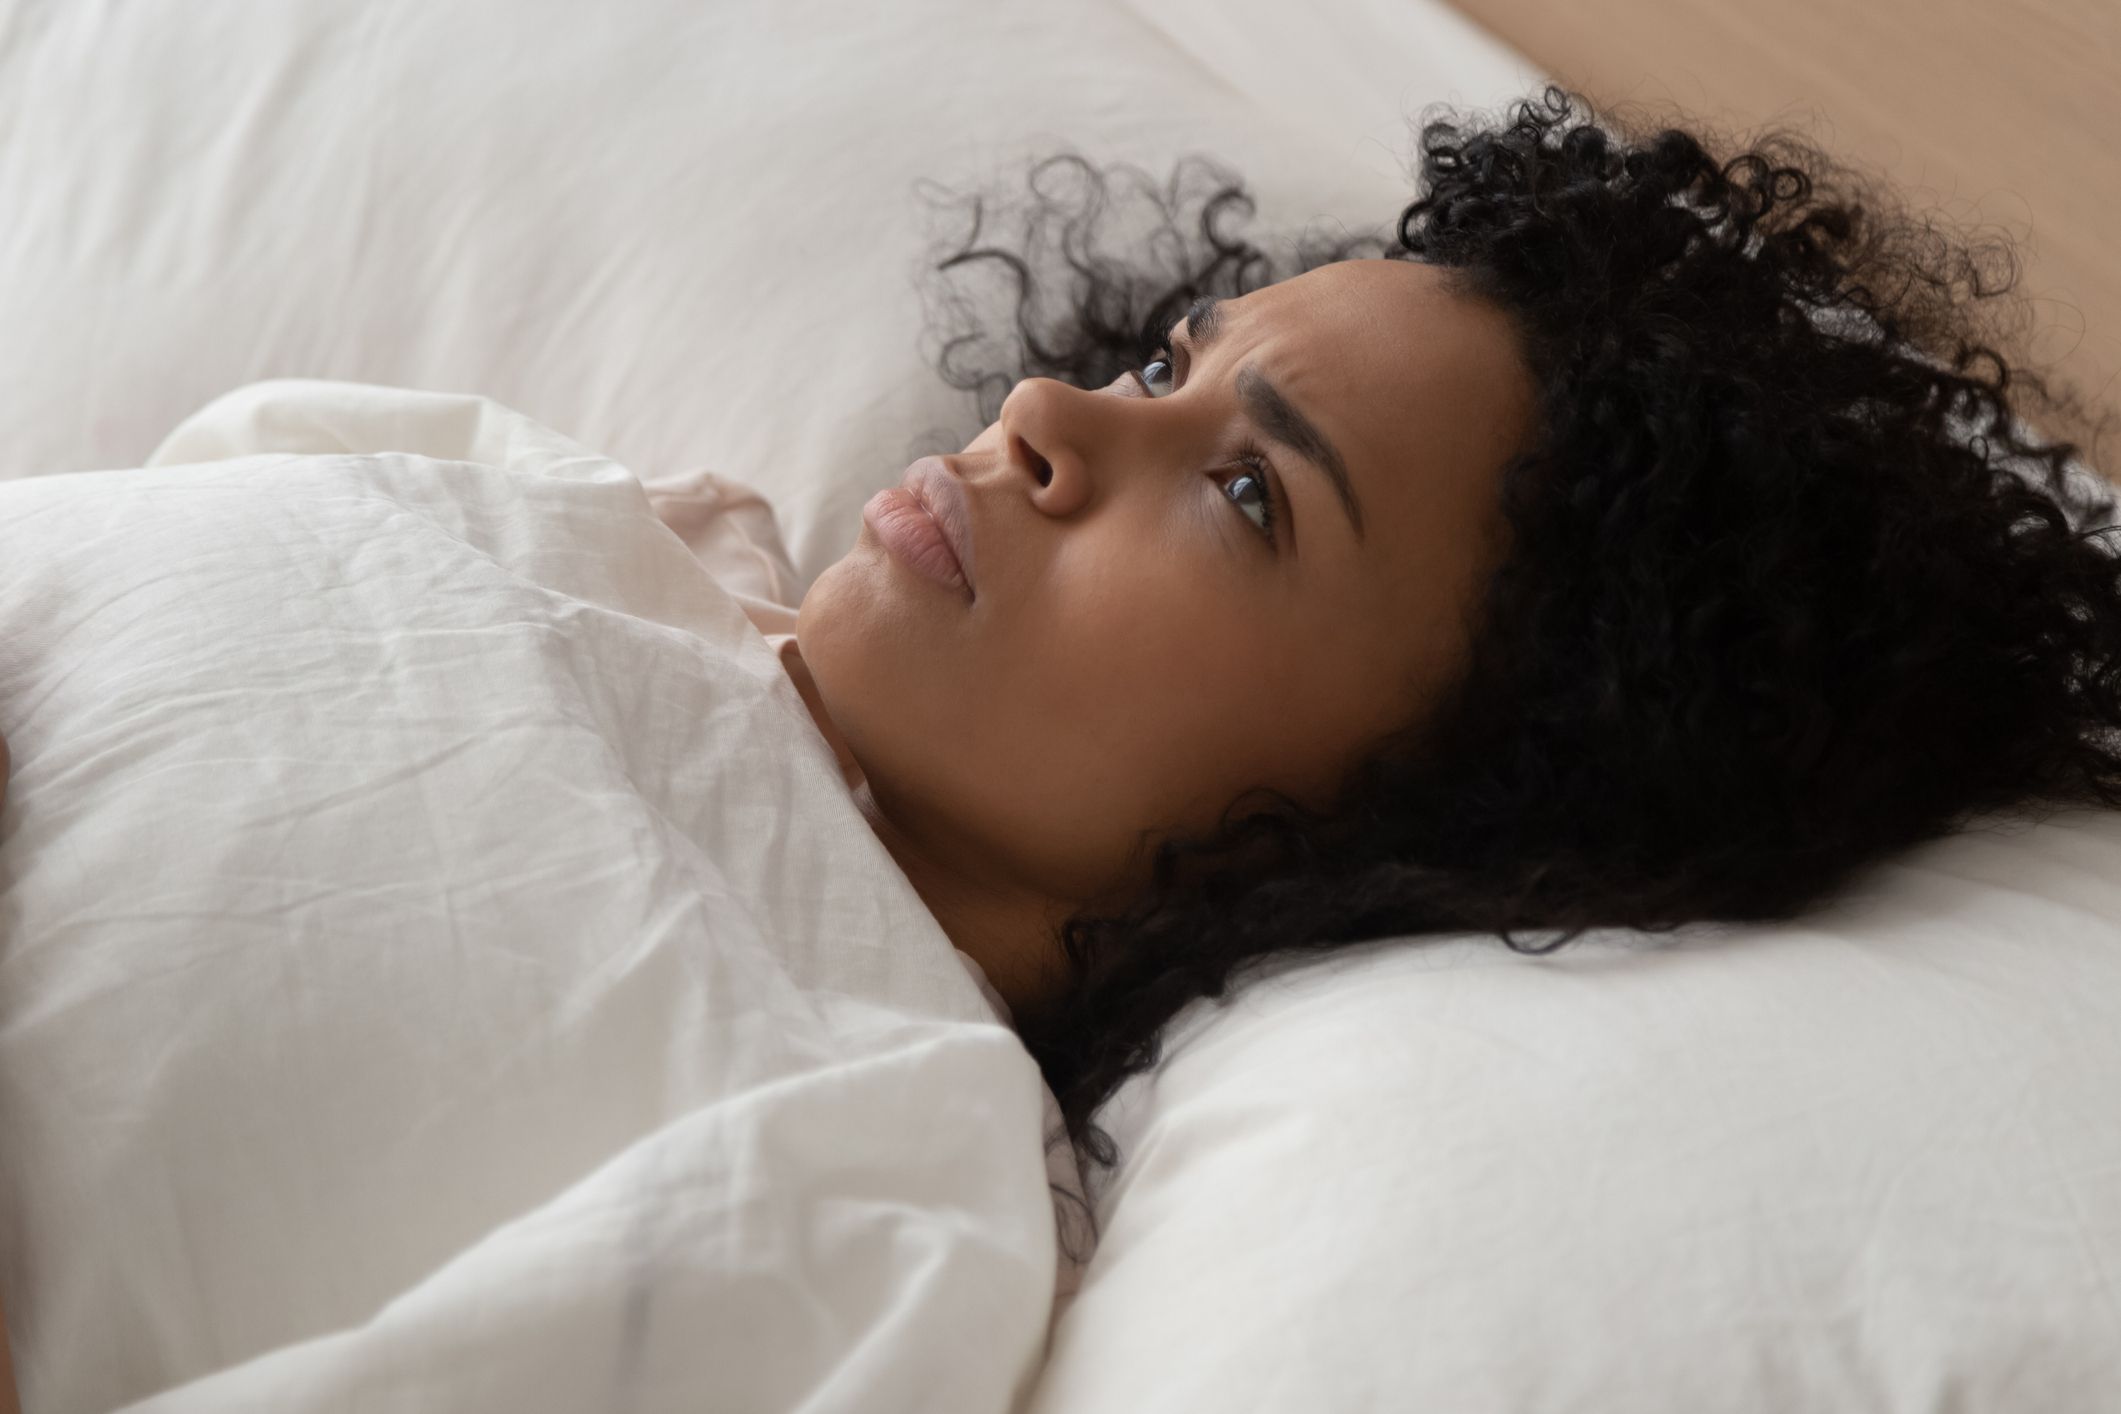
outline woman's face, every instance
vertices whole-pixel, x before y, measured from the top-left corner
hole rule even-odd
[[[1444,291],[1439,268],[1403,260],[1338,262],[1190,315],[1173,331],[1173,361],[1091,392],[1039,377],[1018,383],[993,424],[948,463],[970,505],[972,596],[913,572],[865,526],[850,552],[815,581],[801,604],[796,636],[816,690],[888,824],[910,875],[945,871],[958,887],[1075,905],[1120,897],[1147,877],[1141,833],[1203,830],[1244,789],[1269,784],[1307,801],[1325,795],[1378,738],[1409,723],[1463,654],[1461,619],[1499,548],[1498,473],[1527,430],[1532,387],[1503,314]],[[1255,445],[1266,469],[1241,459]]]

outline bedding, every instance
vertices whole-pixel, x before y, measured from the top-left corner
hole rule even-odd
[[[977,432],[969,398],[938,378],[919,278],[927,248],[963,236],[964,213],[931,202],[932,190],[1022,189],[1028,159],[1065,147],[1165,176],[1181,153],[1209,154],[1242,171],[1262,201],[1257,227],[1274,240],[1312,226],[1385,229],[1406,199],[1411,116],[1438,99],[1483,103],[1534,84],[1540,72],[1437,0],[1340,0],[1325,9],[1211,0],[1079,0],[1075,3],[828,5],[806,0],[363,0],[149,0],[124,6],[28,4],[0,24],[0,329],[0,477],[137,465],[178,421],[223,392],[259,379],[300,376],[482,393],[598,448],[648,482],[693,465],[729,469],[766,494],[777,510],[801,590],[855,538],[863,502],[921,453],[957,450]]]
[[[1698,924],[1666,937],[1601,929],[1542,959],[1511,954],[1493,937],[1401,938],[1263,968],[1221,1001],[1200,1000],[1174,1021],[1162,1070],[1127,1081],[1101,1115],[1126,1158],[1112,1179],[1092,1178],[1101,1238],[1079,1295],[1061,1319],[1032,1414],[1123,1408],[1519,1411],[1643,1410],[1754,1414],[1856,1409],[1891,1414],[2029,1410],[2098,1414],[2121,1407],[2121,813],[2068,811],[2038,822],[1988,820],[1879,866],[1837,904],[1784,926]]]
[[[1028,1388],[1049,1330],[1059,1258],[1037,1069],[860,816],[772,648],[621,465],[485,397],[293,379],[239,389],[176,431],[147,466],[0,482],[0,725],[16,758],[0,836],[0,1278],[26,1409],[1009,1409]]]

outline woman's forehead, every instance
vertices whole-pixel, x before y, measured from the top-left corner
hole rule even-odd
[[[1395,486],[1431,504],[1438,495],[1483,493],[1499,466],[1522,445],[1533,406],[1532,384],[1509,320],[1502,310],[1449,289],[1447,268],[1419,262],[1376,259],[1335,262],[1229,302],[1222,312],[1227,328],[1240,331],[1280,388],[1338,445],[1366,503],[1393,498]]]
[[[1259,320],[1259,332],[1358,344],[1369,363],[1394,353],[1403,356],[1425,351],[1441,353],[1484,335],[1509,337],[1508,323],[1499,309],[1451,289],[1449,268],[1410,260],[1364,259],[1330,263],[1225,303],[1222,316],[1232,324]]]

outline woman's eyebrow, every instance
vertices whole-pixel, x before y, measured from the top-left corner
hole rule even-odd
[[[1343,459],[1328,438],[1253,365],[1249,363],[1238,375],[1235,386],[1247,414],[1263,434],[1293,451],[1328,477],[1359,544],[1364,540],[1363,513]],[[1221,296],[1203,295],[1193,301],[1183,318],[1186,344],[1193,355],[1203,353],[1221,331]]]

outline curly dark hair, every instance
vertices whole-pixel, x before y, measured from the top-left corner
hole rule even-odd
[[[996,204],[973,197],[971,234],[925,260],[952,280],[988,270],[1015,288],[1014,346],[996,370],[971,295],[941,288],[954,329],[937,358],[945,379],[979,395],[985,422],[1019,376],[1099,387],[1151,356],[1197,294],[1240,295],[1324,262],[1364,254],[1447,266],[1452,287],[1509,315],[1538,390],[1536,437],[1500,480],[1508,551],[1478,600],[1463,674],[1383,751],[1356,767],[1322,813],[1263,788],[1236,799],[1209,836],[1158,843],[1150,888],[1125,911],[1072,916],[1055,941],[1073,976],[1063,996],[1016,1019],[1082,1155],[1109,1170],[1116,1146],[1091,1117],[1125,1077],[1158,1062],[1164,1024],[1194,998],[1222,996],[1246,962],[1373,939],[1478,931],[1535,954],[1603,926],[1663,932],[1690,922],[1785,920],[1825,900],[1880,857],[1988,816],[2120,805],[2121,565],[2106,540],[2115,501],[2078,442],[2043,440],[2019,420],[2036,399],[2049,424],[2104,432],[2079,400],[1995,351],[2017,268],[2009,241],[1967,239],[1784,129],[1721,161],[1704,135],[1622,119],[1555,85],[1499,114],[1421,121],[1417,194],[1393,234],[1295,242],[1291,270],[1230,228],[1255,210],[1242,182],[1208,158],[1183,159],[1165,185],[1122,163],[1102,171],[1073,153],[1036,162],[1015,238],[987,239]],[[1112,236],[1114,187],[1144,199],[1152,229]]]

